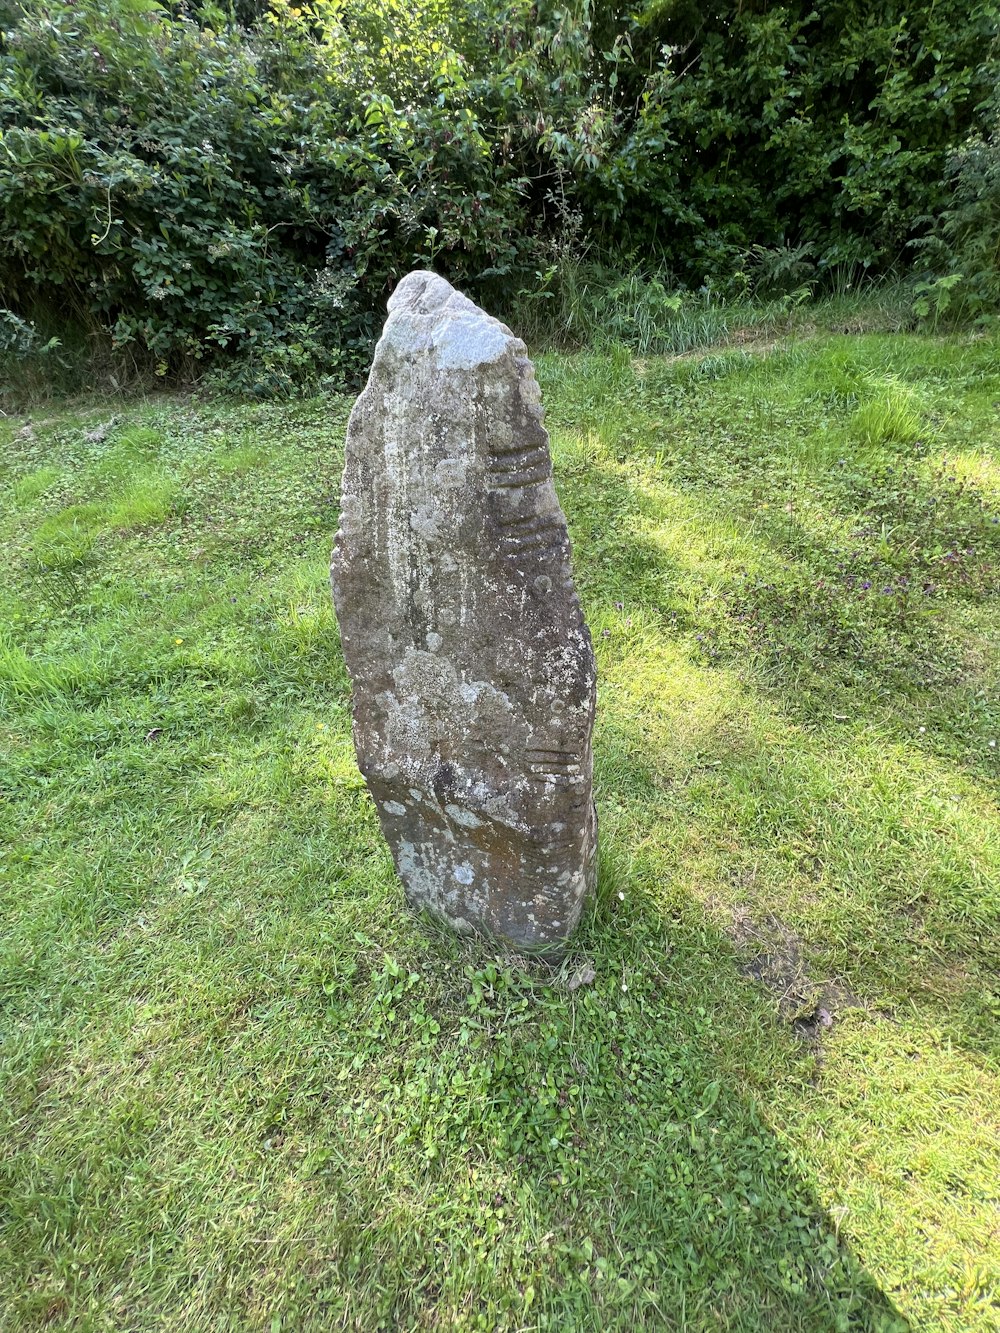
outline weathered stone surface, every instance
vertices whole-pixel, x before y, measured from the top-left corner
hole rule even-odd
[[[366,387],[353,409],[348,429],[340,527],[333,552],[332,584],[347,665],[354,685],[354,736],[358,757],[410,902],[438,914],[457,929],[493,932],[523,949],[543,949],[562,942],[576,925],[595,874],[596,835],[591,749],[596,677],[591,639],[573,586],[566,524],[556,495],[538,388],[523,342],[437,275],[415,271],[398,284]]]

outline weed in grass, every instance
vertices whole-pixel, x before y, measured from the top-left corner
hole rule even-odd
[[[11,494],[14,504],[21,506],[29,506],[45,494],[58,480],[61,475],[59,469],[51,467],[42,467],[18,479],[12,487]]]
[[[246,472],[263,464],[267,461],[267,455],[265,450],[259,446],[252,444],[245,444],[229,450],[218,459],[217,466],[222,473],[236,475]]]
[[[31,554],[32,565],[38,570],[57,571],[72,570],[89,563],[105,520],[105,510],[96,503],[70,506],[40,524],[36,531]]]
[[[875,394],[857,408],[851,420],[851,430],[864,444],[875,447],[887,445],[910,445],[919,438],[921,431],[921,421],[913,402],[913,396],[905,387],[891,382],[886,382]]]

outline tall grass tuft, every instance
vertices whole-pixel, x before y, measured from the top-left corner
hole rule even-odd
[[[913,325],[912,298],[900,283],[868,284],[854,288],[839,286],[827,294],[805,287],[764,300],[747,295],[725,296],[708,285],[696,292],[680,287],[669,271],[616,270],[575,258],[562,260],[539,278],[539,288],[520,290],[504,316],[531,345],[570,350],[589,348],[602,352],[621,344],[638,356],[677,355],[728,342],[752,341],[816,326],[836,331],[898,330]]]

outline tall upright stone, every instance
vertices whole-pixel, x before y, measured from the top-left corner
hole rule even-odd
[[[549,948],[564,941],[576,924],[595,877],[596,819],[592,795],[592,742],[596,681],[592,643],[573,584],[566,524],[555,491],[538,385],[523,342],[438,275],[415,271],[398,283],[365,389],[355,404],[348,427],[340,526],[333,553],[332,584],[346,661],[353,683],[355,748],[409,901],[442,917],[456,929],[490,932],[525,950]]]

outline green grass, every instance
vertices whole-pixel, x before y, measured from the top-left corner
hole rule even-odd
[[[603,858],[598,902],[560,967],[527,962],[452,938],[406,911],[350,746],[349,695],[325,573],[336,517],[346,399],[273,406],[163,398],[132,406],[91,404],[1,426],[0,787],[0,1327],[6,1330],[287,1330],[366,1329],[989,1330],[997,1326],[998,1030],[1000,459],[998,344],[991,340],[823,336],[656,361],[625,352],[539,358],[557,474],[601,671],[596,768]]]

